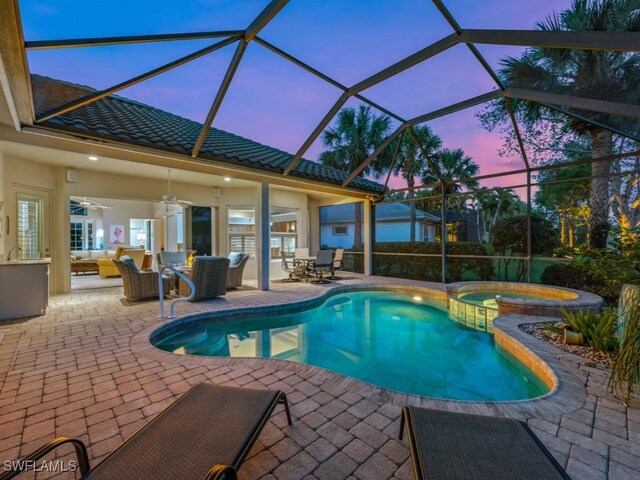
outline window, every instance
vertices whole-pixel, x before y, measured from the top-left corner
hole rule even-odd
[[[237,209],[229,209],[228,214],[229,252],[239,252],[249,254],[253,259],[255,256],[255,209],[246,209],[239,208]]]
[[[17,234],[18,247],[21,249],[21,256],[26,259],[35,258],[39,258],[41,253],[42,231],[42,200],[37,198],[24,196],[19,196],[18,201],[18,211]]]
[[[70,224],[70,250],[74,251],[81,250],[91,250],[96,248],[95,237],[95,225],[94,220],[84,220],[73,219]]]
[[[346,226],[334,226],[332,231],[334,236],[343,236],[348,234],[348,227]]]

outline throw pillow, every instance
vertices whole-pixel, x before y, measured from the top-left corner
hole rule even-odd
[[[229,256],[230,263],[229,267],[234,267],[238,265],[241,261],[243,258],[245,254],[237,252],[231,252]]]
[[[127,255],[122,255],[119,260],[120,260],[125,263],[126,263],[132,267],[135,272],[139,271],[139,270],[133,258]]]

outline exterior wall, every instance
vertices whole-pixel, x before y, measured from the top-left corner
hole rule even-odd
[[[315,199],[309,197],[307,206],[308,210],[309,238],[308,246],[311,252],[317,251],[320,247],[320,207],[319,202]]]
[[[0,208],[0,257],[5,255],[9,250],[5,248],[6,234],[6,228],[5,221],[8,211],[6,203],[7,201],[5,193],[6,189],[5,161],[3,152],[0,150],[0,205],[2,205]]]
[[[377,222],[375,226],[375,242],[410,242],[410,222]],[[416,241],[423,241],[424,237],[424,223],[417,222],[415,226],[416,232]]]
[[[326,245],[335,248],[342,248],[349,249],[353,247],[355,227],[353,223],[337,223],[335,224],[325,224],[321,226],[321,238]],[[375,226],[375,242],[408,242],[410,235],[410,226],[409,222],[377,222]],[[422,223],[416,223],[416,241],[424,241],[424,227]],[[333,235],[333,228],[337,226],[347,227],[347,235]]]
[[[333,248],[338,248],[351,249],[354,244],[354,235],[355,229],[353,224],[340,224],[339,226],[347,226],[347,235],[333,235],[333,227],[339,225],[335,224],[326,224],[321,226],[321,246],[327,246]]]

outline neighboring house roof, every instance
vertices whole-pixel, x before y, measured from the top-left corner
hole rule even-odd
[[[399,201],[394,203],[383,203],[375,206],[375,217],[376,221],[392,221],[401,222],[410,220],[410,207],[406,204]],[[325,224],[344,223],[354,223],[354,203],[347,203],[321,208],[320,215],[320,222]],[[441,218],[418,209],[416,209],[416,218],[418,222],[439,222]]]
[[[115,95],[107,97],[41,123],[48,128],[75,134],[95,137],[189,155],[202,128],[202,124],[141,103]],[[198,157],[205,160],[271,172],[282,173],[290,161],[293,155],[278,149],[211,127]],[[93,88],[32,74],[32,86],[36,115],[40,116],[61,106],[95,92]],[[347,173],[302,158],[290,175],[297,177],[339,185],[348,177]],[[348,186],[373,193],[382,193],[386,187],[375,182],[358,177]]]

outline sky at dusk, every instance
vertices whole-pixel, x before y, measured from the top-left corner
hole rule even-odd
[[[426,0],[291,0],[260,34],[262,38],[347,86],[352,85],[453,32],[432,3]],[[82,0],[20,0],[25,40],[34,40],[245,29],[268,2],[264,0],[152,0],[93,2]],[[247,49],[213,126],[287,151],[294,154],[342,92],[253,42]],[[361,93],[404,118],[410,118],[492,90],[496,86],[464,45],[459,45]],[[103,89],[219,41],[219,39],[35,51],[27,53],[31,72]],[[117,93],[121,95],[194,120],[203,121],[235,49],[235,44]],[[463,28],[529,29],[552,12],[567,9],[571,0],[451,0],[444,3]],[[497,151],[502,142],[499,134],[484,131],[475,117],[476,107],[428,123],[447,148],[461,148],[481,166],[481,174],[524,168],[521,158],[499,158]],[[493,68],[498,68],[501,57],[521,55],[521,48],[478,46]],[[485,181],[486,186],[522,183],[522,177]],[[318,139],[304,156],[315,161],[323,147]],[[403,181],[394,178],[392,186],[403,187]],[[351,98],[346,106],[357,106],[359,102]]]

